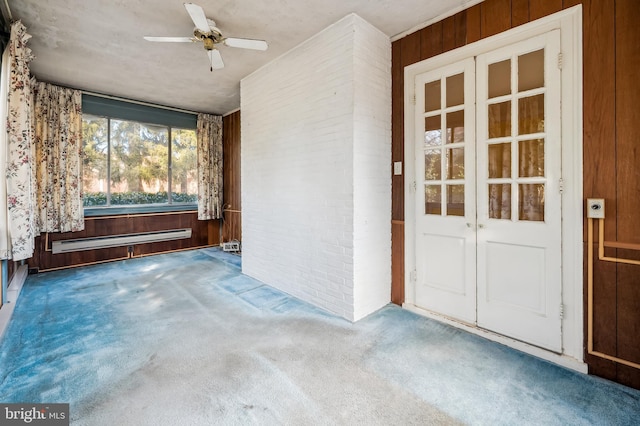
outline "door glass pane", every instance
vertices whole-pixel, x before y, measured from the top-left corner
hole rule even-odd
[[[446,78],[446,106],[449,107],[458,105],[462,105],[464,102],[464,74],[463,73],[452,76]]]
[[[447,216],[464,216],[464,185],[446,185],[447,199]]]
[[[545,184],[519,184],[519,219],[525,221],[544,221],[544,206]]]
[[[441,152],[438,148],[437,150],[425,150],[425,180],[440,180],[442,176],[441,169]]]
[[[511,178],[511,143],[501,143],[499,144],[492,144],[488,146],[488,164],[489,178]]]
[[[489,99],[501,96],[511,94],[511,60],[506,60],[501,62],[490,64],[488,68],[488,95]]]
[[[440,109],[441,105],[441,80],[430,82],[425,85],[425,112],[428,112]]]
[[[464,110],[460,111],[452,112],[446,115],[446,119],[447,143],[455,143],[464,142]]]
[[[518,128],[519,135],[544,132],[544,94],[519,99],[518,104]]]
[[[521,92],[532,89],[544,87],[544,49],[518,56],[518,91]]]
[[[441,145],[441,124],[440,115],[432,117],[425,118],[425,146],[437,146]]]
[[[489,213],[489,217],[495,219],[511,219],[511,184],[489,184],[488,198]]]
[[[511,101],[507,101],[505,102],[488,105],[488,124],[489,138],[494,138],[510,136],[511,134]]]
[[[464,148],[454,148],[452,149],[447,149],[447,179],[464,179]]]
[[[441,215],[441,185],[425,185],[425,214]]]
[[[544,147],[544,139],[537,139],[531,140],[520,141],[518,150],[519,164],[519,177],[541,177],[545,176]]]

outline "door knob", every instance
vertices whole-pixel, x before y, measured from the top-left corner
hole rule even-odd
[[[485,227],[485,225],[483,224],[478,224],[478,228],[482,228],[481,229]]]

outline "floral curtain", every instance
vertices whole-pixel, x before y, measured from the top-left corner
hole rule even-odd
[[[219,219],[222,214],[223,159],[222,136],[222,117],[206,114],[198,114],[197,123],[198,175],[198,220]]]
[[[6,197],[2,201],[1,211],[6,208],[7,216],[6,228],[2,228],[2,254],[15,260],[22,260],[32,256],[34,249],[34,219],[32,179],[31,168],[33,160],[32,153],[31,103],[32,99],[29,63],[32,59],[31,50],[26,46],[30,37],[21,21],[11,24],[11,33],[8,48],[8,81],[6,99],[2,97],[1,102],[6,102],[6,133],[2,132],[3,143],[1,148],[6,150],[6,173],[3,177],[6,181]]]
[[[33,143],[35,150],[34,174],[35,178],[36,216],[37,232],[59,232],[80,231],[84,229],[84,218],[81,194],[82,188],[81,162],[82,148],[82,124],[81,91],[56,86],[46,83],[37,83],[34,90],[33,122],[34,126]]]

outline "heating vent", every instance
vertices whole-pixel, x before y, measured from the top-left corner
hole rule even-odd
[[[139,244],[163,241],[191,238],[192,232],[192,228],[178,229],[159,231],[130,234],[125,234],[86,238],[57,241],[52,242],[52,250],[53,254],[63,253],[94,249],[99,249],[134,245]]]

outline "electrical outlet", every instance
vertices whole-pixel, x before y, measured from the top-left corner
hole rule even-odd
[[[402,162],[400,161],[396,162],[394,162],[394,175],[402,175]]]
[[[587,199],[587,218],[604,219],[605,217],[605,199]]]
[[[227,252],[231,251],[232,252],[236,252],[240,251],[240,243],[237,241],[233,241],[231,242],[223,242],[222,245],[223,251]]]

